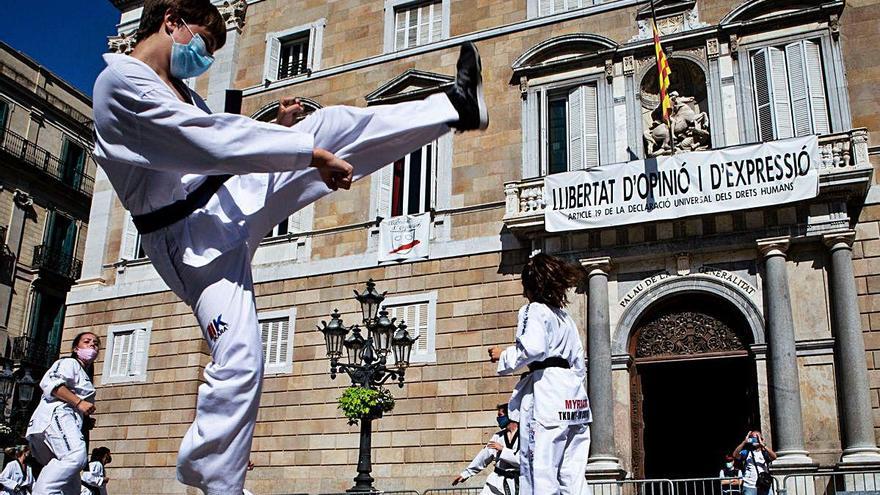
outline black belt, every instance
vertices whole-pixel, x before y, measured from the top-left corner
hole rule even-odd
[[[495,466],[494,470],[495,474],[499,474],[498,475],[508,479],[517,478],[520,476],[520,471],[517,469],[503,469]]]
[[[528,366],[529,372],[532,372],[549,368],[559,368],[570,369],[570,363],[565,359],[561,357],[552,357],[544,360],[531,363]]]
[[[495,473],[504,478],[502,484],[505,495],[519,495],[519,482],[520,470],[505,470],[501,469],[496,466],[494,470]],[[511,494],[510,489],[508,485],[508,480],[513,480],[514,486],[514,492],[515,493]]]
[[[196,210],[205,206],[211,198],[232,175],[210,176],[184,199],[145,214],[132,216],[132,220],[140,234],[148,234],[169,226],[186,218]]]

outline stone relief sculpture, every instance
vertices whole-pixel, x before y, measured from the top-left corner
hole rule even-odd
[[[670,121],[672,125],[672,136],[670,136],[669,128],[662,118],[662,111],[659,106],[652,112],[653,121],[644,134],[647,156],[653,157],[671,154],[672,147],[674,142],[675,151],[695,151],[709,149],[710,144],[709,121],[707,113],[696,111],[696,100],[692,97],[681,96],[674,90],[670,95],[672,102]]]

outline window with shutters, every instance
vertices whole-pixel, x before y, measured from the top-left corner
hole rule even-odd
[[[402,7],[395,9],[395,50],[400,50],[434,42],[442,39],[442,3],[438,1],[430,1]]]
[[[268,374],[291,373],[293,361],[293,341],[296,310],[293,308],[287,311],[279,311],[263,313],[259,316],[264,359],[264,372]]]
[[[268,82],[300,76],[320,69],[323,31],[326,24],[326,20],[322,19],[316,22],[277,32],[271,32],[266,35],[266,50],[264,64],[264,80]]]
[[[148,363],[148,354],[152,325],[152,321],[112,326],[108,328],[106,349],[102,375],[102,384],[138,382],[146,382]]]
[[[413,215],[428,212],[435,206],[437,172],[440,156],[440,140],[433,142],[381,169],[377,176],[379,186],[376,216],[385,218],[403,215]]]
[[[785,45],[767,46],[750,52],[750,59],[758,137],[762,141],[818,134],[831,133],[828,103],[820,44],[818,40],[799,40]]]
[[[306,221],[307,211],[304,209],[295,213],[272,228],[264,238],[268,239],[284,237],[301,233],[308,229],[305,224]]]
[[[119,259],[128,261],[144,259],[147,257],[143,249],[141,241],[141,237],[132,220],[130,212],[126,211],[124,225],[120,247],[120,252]]]
[[[537,0],[537,8],[536,10],[539,16],[546,16],[581,8],[593,3],[589,0]]]
[[[449,27],[450,19],[450,0],[385,0],[384,50],[386,53],[415,47],[439,41],[450,37]]]
[[[599,128],[599,113],[598,86],[595,81],[573,86],[541,91],[541,115],[539,129],[542,139],[542,144],[539,157],[543,174],[550,174],[581,169],[598,165],[600,161]]]
[[[390,317],[397,318],[397,322],[402,320],[407,326],[407,330],[412,336],[417,338],[412,350],[411,359],[412,363],[427,362],[436,362],[435,338],[436,334],[436,312],[437,292],[428,293],[409,296],[390,297],[385,299],[383,306],[389,313]]]

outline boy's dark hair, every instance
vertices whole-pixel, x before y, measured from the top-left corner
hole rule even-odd
[[[539,302],[555,308],[563,308],[568,302],[566,292],[568,288],[576,286],[583,275],[581,269],[558,258],[541,253],[534,255],[527,263],[522,270],[521,279],[525,294],[532,302]]]
[[[101,446],[103,447],[98,447],[92,450],[90,458],[90,462],[103,461],[104,457],[108,454],[110,454],[110,449],[107,447]]]
[[[145,0],[140,23],[135,35],[136,43],[159,31],[163,22],[166,13],[170,8],[176,18],[184,20],[188,23],[205,27],[215,43],[214,50],[218,50],[225,44],[227,31],[225,22],[217,7],[212,4],[210,0]]]
[[[505,415],[507,415],[509,411],[508,410],[508,403],[502,403],[504,404],[499,404],[496,406],[496,410],[502,410]]]

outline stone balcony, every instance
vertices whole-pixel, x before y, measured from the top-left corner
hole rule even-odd
[[[868,156],[868,132],[864,127],[844,132],[819,136],[819,150],[821,163],[819,183],[819,195],[833,193],[850,197],[864,197],[871,183],[872,169]],[[539,230],[544,230],[544,177],[539,177],[505,183],[505,213],[503,219],[505,226],[515,233]]]

